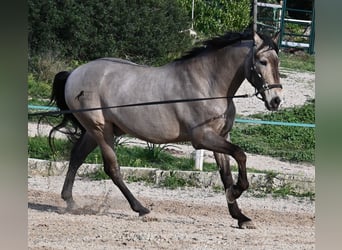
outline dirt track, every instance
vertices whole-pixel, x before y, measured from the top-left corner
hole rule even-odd
[[[247,215],[254,219],[257,229],[238,229],[236,221],[229,216],[223,193],[214,192],[210,189],[199,189],[191,188],[172,190],[147,186],[140,183],[133,183],[129,184],[130,189],[144,204],[152,210],[150,214],[144,217],[138,217],[136,213],[131,211],[127,202],[117,188],[109,181],[102,181],[76,180],[75,187],[75,199],[80,208],[71,213],[64,212],[65,204],[59,194],[64,177],[32,177],[28,179],[29,192],[28,196],[29,206],[28,215],[29,249],[201,249],[314,249],[315,236],[314,231],[314,202],[301,198],[276,199],[270,197],[256,198],[246,192],[239,200],[240,207]]]

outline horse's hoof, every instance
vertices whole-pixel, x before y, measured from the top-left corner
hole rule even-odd
[[[72,211],[76,206],[76,204],[73,199],[66,201],[67,204],[66,211]]]
[[[139,215],[139,216],[143,216],[151,212],[150,211],[150,210],[144,207],[141,209],[140,208]]]
[[[256,227],[252,221],[250,220],[248,221],[238,222],[238,225],[240,229],[256,229]]]

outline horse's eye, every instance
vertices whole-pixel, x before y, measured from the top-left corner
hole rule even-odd
[[[267,65],[267,61],[263,60],[261,60],[259,61],[261,65],[266,66]]]

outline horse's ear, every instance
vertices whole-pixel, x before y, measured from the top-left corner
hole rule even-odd
[[[274,44],[278,44],[280,36],[280,31],[276,32],[272,39],[274,39],[272,40],[276,43]]]
[[[255,32],[254,35],[254,40],[256,47],[262,46],[261,45],[263,42],[262,38]]]

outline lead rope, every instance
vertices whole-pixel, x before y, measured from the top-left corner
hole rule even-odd
[[[249,94],[246,94],[242,95],[229,96],[215,97],[200,98],[184,99],[179,99],[160,101],[155,101],[139,103],[127,104],[113,106],[103,107],[88,108],[84,109],[70,110],[64,110],[52,111],[40,112],[30,113],[27,115],[32,116],[54,116],[62,114],[68,114],[86,112],[94,111],[99,110],[103,110],[119,108],[134,107],[143,106],[160,105],[176,103],[180,103],[193,102],[201,101],[214,100],[223,99],[244,98],[248,98],[254,96],[255,94],[251,95]]]

